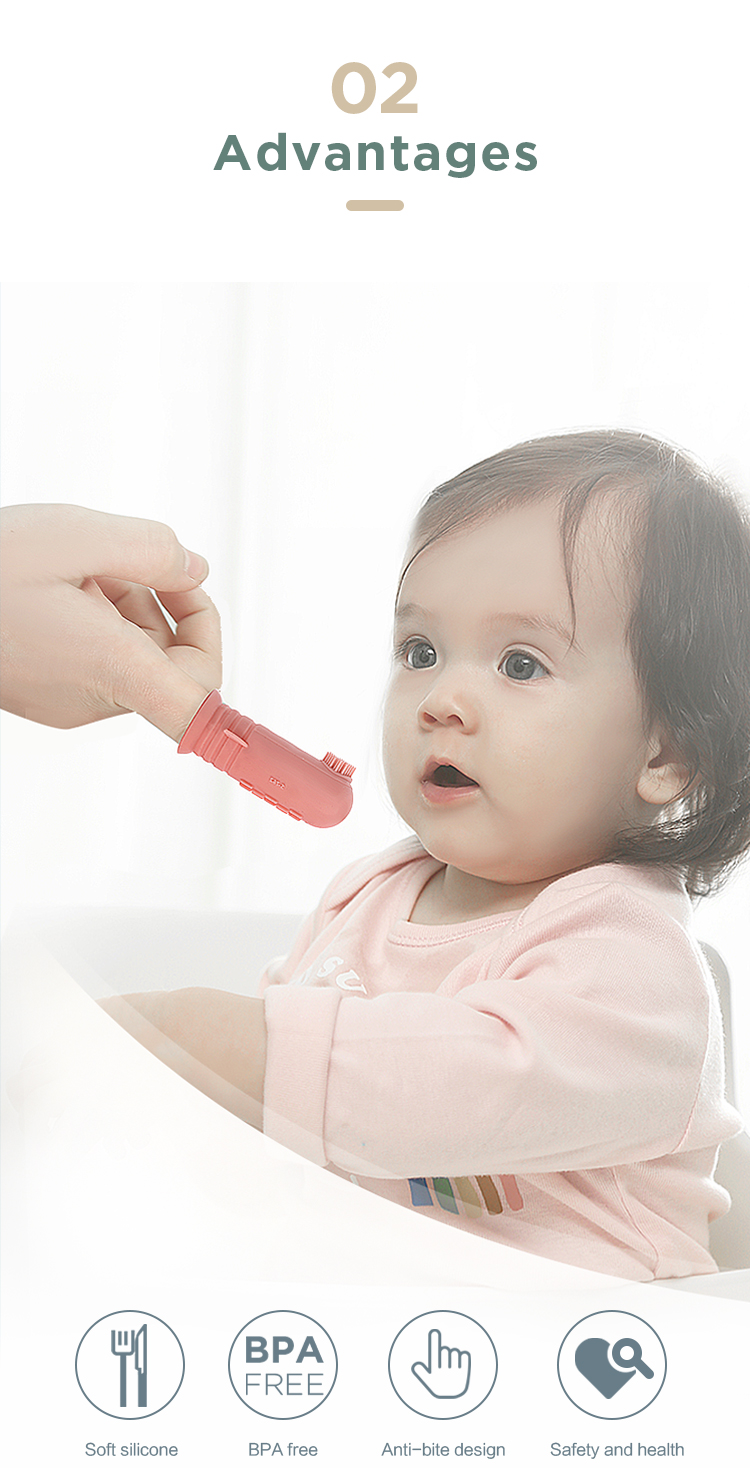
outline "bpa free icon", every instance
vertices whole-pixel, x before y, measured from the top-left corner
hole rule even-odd
[[[297,1311],[272,1311],[256,1317],[245,1324],[235,1337],[230,1350],[228,1363],[230,1379],[235,1392],[246,1407],[266,1418],[291,1420],[310,1414],[326,1400],[335,1385],[338,1367],[337,1353],[332,1339],[319,1322]]]
[[[562,1387],[571,1402],[588,1415],[607,1420],[618,1420],[636,1415],[649,1406],[659,1393],[666,1377],[667,1362],[663,1343],[654,1329],[640,1318],[626,1311],[596,1312],[580,1320],[565,1336],[558,1354],[558,1375]]]

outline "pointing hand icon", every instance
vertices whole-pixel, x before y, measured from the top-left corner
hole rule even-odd
[[[462,1396],[468,1391],[471,1363],[470,1352],[442,1345],[441,1330],[431,1329],[428,1336],[428,1364],[418,1361],[412,1364],[411,1371],[432,1396],[441,1399],[454,1399]]]

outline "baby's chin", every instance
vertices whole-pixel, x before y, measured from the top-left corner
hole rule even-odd
[[[504,890],[520,889],[532,885],[546,884],[562,873],[549,873],[541,867],[520,865],[509,861],[486,860],[457,851],[453,843],[427,838],[416,832],[427,854],[444,864],[447,869],[466,881],[491,885]]]
[[[515,889],[519,898],[519,907],[532,898],[523,897],[524,890],[541,891],[552,882],[573,871],[596,865],[609,859],[598,838],[588,849],[563,853],[553,850],[545,852],[528,852],[519,858],[517,843],[512,850],[493,847],[490,838],[483,843],[476,840],[476,833],[442,828],[432,819],[419,819],[422,813],[409,808],[406,801],[400,802],[394,791],[389,789],[390,798],[395,809],[408,828],[418,837],[427,854],[462,876],[465,880],[494,886],[509,896]]]
[[[466,885],[474,884],[497,889],[498,896],[517,897],[520,908],[551,883],[575,870],[597,864],[605,857],[596,857],[578,862],[567,862],[560,860],[520,862],[491,856],[484,858],[477,854],[456,849],[456,844],[433,836],[425,836],[420,832],[416,832],[427,853],[435,859],[443,863],[447,871],[454,873],[457,881]]]

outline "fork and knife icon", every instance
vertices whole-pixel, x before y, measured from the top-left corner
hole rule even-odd
[[[135,1369],[138,1375],[138,1408],[147,1407],[147,1327],[145,1322],[137,1332],[133,1330],[111,1330],[111,1352],[119,1358],[120,1388],[120,1408],[127,1408],[127,1358],[133,1355]]]

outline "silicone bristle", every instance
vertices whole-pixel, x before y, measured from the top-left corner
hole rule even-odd
[[[349,780],[354,773],[356,767],[337,757],[330,751],[324,755],[323,762],[335,773]]]

